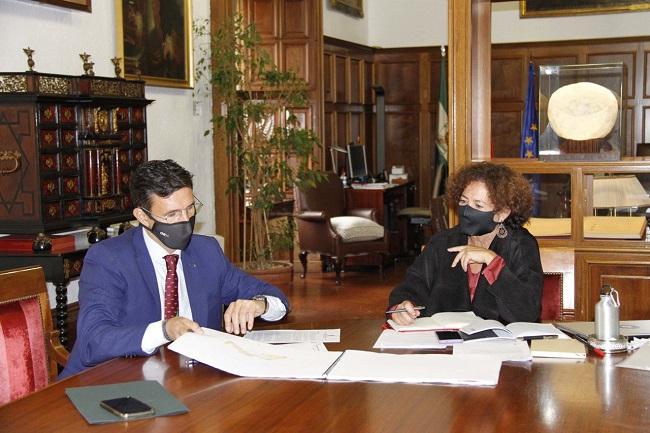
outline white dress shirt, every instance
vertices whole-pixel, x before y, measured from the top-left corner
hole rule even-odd
[[[192,320],[193,318],[184,275],[181,256],[181,250],[177,250],[169,253],[153,239],[153,235],[144,228],[142,231],[145,244],[152,261],[154,267],[160,299],[161,313],[160,318],[164,317],[165,283],[167,272],[166,262],[164,256],[171,254],[177,254],[179,258],[177,265],[178,288],[179,308],[178,315]],[[169,342],[163,334],[162,325],[162,320],[148,324],[142,339],[141,346],[143,352],[151,354],[160,346]],[[268,306],[267,312],[260,317],[268,321],[276,321],[282,318],[286,313],[286,307],[279,298],[265,295]]]

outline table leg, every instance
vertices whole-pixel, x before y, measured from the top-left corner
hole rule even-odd
[[[67,318],[68,314],[67,307],[67,282],[60,282],[56,284],[56,321],[55,326],[59,332],[59,337],[61,344],[67,347],[68,338],[67,327]]]

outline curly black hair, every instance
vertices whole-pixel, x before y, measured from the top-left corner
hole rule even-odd
[[[510,209],[510,214],[504,222],[506,226],[513,228],[520,227],[527,222],[532,212],[533,199],[531,186],[524,176],[504,164],[496,164],[487,162],[466,165],[451,176],[447,184],[447,197],[449,205],[453,207],[457,206],[466,187],[473,182],[482,182],[486,187],[496,212],[506,209]]]

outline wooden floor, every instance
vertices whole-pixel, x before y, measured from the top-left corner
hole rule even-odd
[[[306,322],[344,319],[369,318],[382,318],[388,302],[388,296],[393,287],[401,281],[411,260],[405,259],[385,269],[385,279],[381,279],[378,269],[368,268],[362,270],[348,271],[343,274],[342,285],[336,286],[334,272],[322,273],[318,271],[308,273],[306,279],[301,279],[297,267],[293,282],[289,287],[280,287],[288,296],[291,303],[292,311],[281,323],[302,323]]]

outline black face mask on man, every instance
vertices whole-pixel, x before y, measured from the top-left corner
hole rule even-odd
[[[155,220],[153,226],[149,228],[145,226],[152,234],[166,246],[171,249],[178,250],[184,250],[188,245],[192,236],[195,224],[195,216],[192,216],[188,221],[184,221],[173,223],[166,223]]]
[[[471,236],[480,236],[488,233],[494,230],[497,224],[494,220],[495,212],[493,211],[480,211],[468,205],[459,206],[460,228],[461,233]]]

